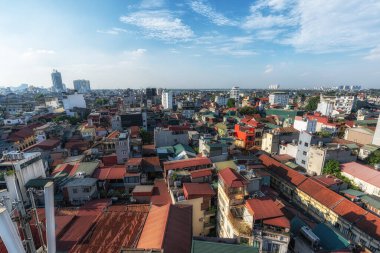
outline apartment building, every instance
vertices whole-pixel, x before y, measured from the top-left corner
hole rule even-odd
[[[289,102],[289,94],[284,92],[274,92],[269,95],[269,101],[270,105],[277,105],[286,106]]]
[[[263,134],[261,149],[271,154],[279,154],[280,150],[280,145],[282,144],[290,143],[294,141],[297,142],[299,138],[299,131],[296,129],[292,127],[284,127],[282,128],[278,128],[271,131]]]
[[[323,172],[323,168],[328,160],[335,160],[341,162],[339,163],[344,163],[356,161],[357,156],[353,154],[351,150],[344,145],[333,143],[329,143],[324,145],[320,144],[311,146],[308,152],[307,162],[306,170],[309,175],[321,175]]]
[[[154,129],[154,143],[155,147],[172,146],[179,144],[188,145],[189,143],[188,127],[183,127],[179,126],[177,127],[171,126],[173,127],[164,128],[160,128],[158,127]]]
[[[323,114],[321,115],[331,116],[334,110],[338,111],[342,111],[346,114],[350,114],[356,103],[356,96],[325,96],[321,94],[320,97],[320,101],[318,105],[317,110],[319,112]]]
[[[289,232],[290,225],[284,214],[281,210],[281,203],[276,200],[264,195],[260,190],[260,177],[253,172],[244,171],[243,173],[230,168],[225,168],[219,172],[218,191],[217,233],[220,238],[237,238],[239,243],[250,245],[259,249],[260,252],[279,252],[283,253],[287,252],[288,244],[290,239]]]
[[[380,218],[377,216],[365,210],[356,204],[312,179],[307,177],[266,155],[261,155],[259,158],[266,167],[271,176],[271,186],[278,191],[282,192],[284,196],[290,200],[299,207],[319,221],[324,223],[353,244],[363,247],[371,252],[377,252],[380,247]]]

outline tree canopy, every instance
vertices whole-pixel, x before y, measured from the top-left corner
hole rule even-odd
[[[227,107],[230,108],[235,107],[235,99],[233,98],[229,98],[227,102]]]
[[[325,165],[323,169],[323,174],[329,174],[337,176],[339,176],[341,171],[340,170],[340,163],[338,161],[334,160],[328,160]]]
[[[314,96],[316,97],[311,97],[308,102],[308,103],[305,108],[306,110],[311,111],[315,111],[317,108],[319,101],[320,103],[320,97],[318,96]]]
[[[238,110],[240,114],[244,115],[248,115],[259,114],[259,112],[256,108],[248,106],[245,106],[243,107]]]
[[[377,151],[372,152],[369,156],[367,160],[369,164],[373,165],[378,164],[380,164],[380,150],[375,150]]]

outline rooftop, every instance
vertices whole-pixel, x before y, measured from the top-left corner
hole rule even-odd
[[[206,157],[198,157],[194,158],[191,158],[183,160],[172,161],[164,162],[164,170],[169,170],[184,169],[189,167],[204,166],[211,165],[212,163],[210,159]]]
[[[347,163],[341,164],[341,169],[343,173],[346,173],[361,180],[378,187],[380,187],[380,171],[374,169],[374,168],[355,162],[349,162],[351,163]]]
[[[203,196],[213,196],[215,195],[215,191],[214,191],[209,183],[183,183],[183,188],[184,194],[186,199],[190,199],[197,198]]]
[[[241,175],[234,170],[230,168],[225,168],[219,172],[219,176],[228,187],[235,188],[244,187],[247,182]]]
[[[190,253],[192,236],[192,207],[190,206],[174,205],[169,204],[162,206],[153,205],[150,210],[136,248],[149,249],[163,249],[165,253]]]

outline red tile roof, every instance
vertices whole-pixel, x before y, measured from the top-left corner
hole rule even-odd
[[[274,226],[286,228],[290,228],[290,223],[288,219],[284,216],[282,217],[278,217],[264,220],[263,222],[264,224]]]
[[[212,169],[203,169],[199,170],[193,171],[190,172],[191,178],[196,179],[194,178],[198,178],[210,176],[212,175]]]
[[[141,165],[142,161],[142,158],[131,158],[126,162],[126,166],[137,166]]]
[[[106,167],[98,168],[95,172],[93,176],[93,177],[98,179],[101,180],[105,180],[122,179],[125,177],[126,173],[126,169],[124,165],[120,165],[118,166]]]
[[[162,179],[156,179],[154,183],[154,188],[153,195],[151,199],[151,203],[154,205],[163,205],[167,204],[172,203],[172,201],[169,193],[168,188],[164,180]]]
[[[147,216],[148,215],[149,205],[125,205],[121,206],[111,206],[105,211],[99,217],[91,230],[91,233],[86,233],[86,240],[77,242],[74,248],[69,252],[74,253],[107,253],[120,252],[120,248],[131,248],[135,247],[139,234],[143,227]]]
[[[302,180],[292,178],[292,176],[299,177],[289,172],[291,169],[286,167],[285,165],[280,164],[272,158],[266,155],[261,155],[260,158],[264,165],[268,166],[267,170],[273,172],[281,177],[297,186],[299,190],[304,192],[323,205],[330,209],[338,215],[349,222],[354,224],[357,228],[380,241],[380,217],[376,216],[372,214],[340,195],[322,185],[310,178],[305,178]],[[353,166],[351,162],[349,166]]]
[[[226,168],[220,171],[219,172],[219,176],[228,187],[236,188],[243,187],[247,182],[243,177],[234,170],[230,168]]]
[[[165,253],[190,253],[191,249],[192,233],[192,206],[171,205],[169,204],[162,206],[152,206],[147,218],[138,243],[136,248],[149,249],[163,249]]]
[[[290,182],[296,186],[297,186],[307,179],[307,177],[279,162],[267,155],[264,154],[259,156],[259,158],[263,164],[267,167],[268,167],[268,171],[272,172],[276,174],[285,180]]]
[[[188,158],[190,159],[172,161],[164,162],[164,169],[165,171],[172,170],[181,169],[185,169],[190,167],[205,166],[211,166],[212,164],[211,160],[209,158],[205,157],[197,157],[195,158]]]
[[[255,220],[262,220],[284,216],[284,214],[281,210],[282,206],[282,204],[268,197],[264,197],[266,198],[258,198],[250,199],[246,201],[246,206],[249,212],[253,215]]]
[[[140,127],[138,126],[131,126],[130,129],[131,137],[135,138],[139,136],[140,132]]]
[[[60,140],[54,139],[48,139],[33,145],[25,149],[24,151],[26,151],[30,150],[34,148],[39,148],[45,150],[51,150],[55,148],[60,145]]]
[[[215,195],[215,191],[214,191],[209,183],[183,183],[183,187],[184,195],[186,199],[192,199],[201,197],[206,196],[213,196]]]
[[[120,132],[116,130],[112,132],[107,136],[107,139],[113,139],[118,138],[118,137],[120,134]]]
[[[107,166],[111,166],[117,164],[117,156],[116,154],[113,154],[109,155],[101,157],[101,159],[104,165]]]

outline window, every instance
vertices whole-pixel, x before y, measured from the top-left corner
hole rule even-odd
[[[303,155],[306,156],[307,154],[307,152],[305,151],[303,151]]]
[[[302,143],[302,141],[299,141],[300,146]]]
[[[306,164],[305,160],[302,160],[301,162],[302,164]]]
[[[305,147],[308,147],[309,145],[306,141],[304,144]]]
[[[122,155],[127,155],[127,150],[123,150],[122,153]]]
[[[78,192],[79,191],[75,188],[72,190],[74,194],[77,194]]]
[[[85,193],[89,193],[91,189],[91,187],[83,187],[83,192]]]

